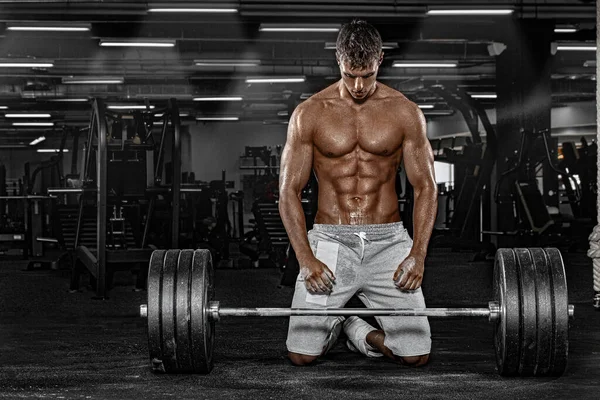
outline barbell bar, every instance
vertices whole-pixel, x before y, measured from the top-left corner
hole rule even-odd
[[[364,317],[387,316],[425,316],[429,318],[486,318],[491,322],[495,322],[499,317],[501,312],[499,303],[494,301],[489,302],[488,308],[402,308],[398,309],[384,308],[325,308],[321,309],[307,308],[221,308],[218,301],[210,301],[208,308],[208,316],[213,321],[219,321],[223,317],[279,317],[302,316],[360,316]],[[147,318],[147,303],[140,305],[140,317]],[[569,318],[574,319],[574,305],[569,304],[568,309]]]
[[[148,303],[140,306],[140,316],[147,318],[149,352],[153,370],[168,373],[209,373],[213,366],[214,324],[223,317],[354,316],[370,316],[452,318],[486,318],[494,324],[494,345],[496,352],[496,364],[499,374],[506,376],[560,376],[566,368],[568,351],[568,322],[574,315],[574,306],[569,304],[564,266],[560,252],[553,248],[498,249],[495,259],[493,278],[494,299],[488,303],[488,308],[406,308],[392,309],[362,308],[358,309],[342,308],[221,308],[219,302],[214,300],[213,272],[212,259],[209,250],[155,250],[151,256],[148,277]]]

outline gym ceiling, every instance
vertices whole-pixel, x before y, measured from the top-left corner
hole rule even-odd
[[[553,47],[564,45],[595,46],[595,4],[591,1],[452,1],[411,1],[393,0],[359,1],[350,0],[306,1],[251,0],[206,2],[198,1],[164,2],[98,0],[94,1],[0,1],[0,63],[41,62],[38,66],[14,67],[0,66],[0,143],[5,148],[39,136],[39,128],[15,127],[5,113],[48,113],[54,130],[64,125],[82,127],[87,125],[91,111],[90,97],[103,97],[110,106],[141,105],[161,107],[171,96],[178,100],[183,123],[195,123],[198,117],[232,115],[239,116],[239,121],[254,121],[269,124],[285,124],[291,111],[303,99],[337,80],[339,76],[333,49],[339,25],[357,16],[368,20],[381,31],[385,47],[385,58],[379,74],[381,81],[403,92],[414,101],[425,106],[423,110],[432,119],[454,111],[428,88],[432,85],[460,86],[471,94],[494,95],[496,83],[495,53],[500,52],[507,31],[518,29],[513,20],[547,23],[546,29],[553,35]],[[553,105],[595,100],[595,51],[559,51],[551,57]],[[510,9],[512,14],[491,16],[435,16],[435,9],[468,9]],[[393,67],[404,62],[427,62],[452,63],[455,67]],[[114,41],[158,42],[161,47],[109,46]],[[165,12],[164,8],[200,8],[225,9],[229,12]],[[294,78],[300,82],[251,83],[248,78]],[[71,31],[32,31],[24,28],[33,26],[72,27]],[[330,31],[282,32],[272,28],[326,28]],[[236,97],[225,101],[199,101],[200,97]],[[494,108],[495,99],[480,99],[488,108]],[[222,65],[244,61],[245,65]],[[79,83],[93,78],[92,83]],[[114,83],[101,83],[108,78]]]

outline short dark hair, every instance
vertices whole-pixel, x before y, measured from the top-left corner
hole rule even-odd
[[[336,51],[339,62],[347,61],[352,69],[357,68],[366,68],[375,60],[379,59],[382,48],[382,39],[377,29],[370,24],[363,20],[356,19],[351,22],[343,25],[339,32],[336,43]]]

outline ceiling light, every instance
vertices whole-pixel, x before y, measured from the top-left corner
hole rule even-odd
[[[301,100],[305,100],[312,96],[313,95],[315,94],[313,93],[301,93],[300,98]]]
[[[598,46],[594,45],[573,45],[559,44],[561,45],[557,45],[556,49],[560,51],[560,50],[565,51],[596,51]]]
[[[91,30],[91,24],[72,24],[64,22],[56,22],[52,23],[48,22],[41,22],[36,24],[26,23],[17,24],[11,23],[7,24],[7,30],[14,31],[44,32],[83,32]]]
[[[189,7],[184,4],[180,6],[176,4],[170,3],[166,3],[156,4],[149,4],[148,12],[182,13],[237,13],[238,9],[233,6],[229,6],[225,7],[221,4],[212,6],[206,5],[203,7]]]
[[[222,116],[218,117],[196,117],[197,122],[198,121],[238,121],[240,117],[234,116]]]
[[[398,43],[396,42],[383,42],[382,44],[382,48],[383,50],[390,49],[394,49],[398,48]],[[336,43],[334,42],[325,42],[325,45],[324,49],[329,50],[336,50]]]
[[[245,82],[248,83],[284,83],[303,82],[307,79],[303,77],[298,77],[260,77],[246,78]]]
[[[277,111],[277,116],[281,117],[285,117],[289,116],[289,112],[287,110]]]
[[[417,106],[421,109],[433,109],[434,107],[434,105],[430,104],[420,104]]]
[[[47,139],[43,136],[42,136],[35,139],[31,142],[30,143],[31,147],[32,146],[36,145],[45,140]]]
[[[90,100],[87,98],[55,98],[53,99],[47,99],[47,101],[52,102],[87,102]]]
[[[588,60],[584,62],[583,66],[586,67],[596,67],[597,63],[596,60]]]
[[[338,32],[340,29],[340,24],[280,24],[264,23],[259,26],[259,31],[266,32]]]
[[[165,39],[158,40],[154,39],[150,40],[141,39],[121,40],[115,40],[102,39],[100,42],[100,46],[107,47],[174,47],[176,42],[175,40],[171,40]]]
[[[62,83],[67,84],[120,84],[124,83],[124,77],[112,77],[106,76],[102,77],[96,76],[88,76],[90,77],[82,76],[78,77],[62,77]]]
[[[60,149],[37,149],[37,152],[40,153],[57,153],[61,151]],[[65,153],[69,152],[69,150],[67,149],[63,149],[62,152]]]
[[[446,116],[453,115],[455,111],[451,110],[426,110],[422,113],[425,115],[436,116]]]
[[[428,15],[437,15],[454,16],[459,15],[463,16],[474,15],[510,15],[515,11],[511,9],[432,9],[427,12]]]
[[[227,67],[254,67],[260,65],[260,60],[242,60],[244,59],[236,60],[225,60],[227,59],[217,60],[218,59],[208,60],[199,59],[194,61],[195,66],[204,66]]]
[[[114,104],[112,105],[108,105],[107,107],[108,109],[119,110],[148,110],[153,109],[156,107],[154,105],[150,105],[148,106],[144,105],[128,104],[116,105],[118,104]]]
[[[485,99],[495,99],[497,98],[497,94],[489,93],[469,93],[469,94],[472,98]]]
[[[44,61],[40,60],[22,59],[2,59],[0,62],[0,67],[23,68],[49,68],[54,66],[53,61],[44,60]]]
[[[14,122],[13,121],[12,126],[20,126],[39,127],[47,127],[54,126],[54,122]]]
[[[5,118],[49,118],[52,116],[48,113],[21,113],[17,114],[5,114]]]
[[[392,64],[392,67],[407,68],[455,68],[459,65],[456,61],[440,62],[413,62],[397,61]]]
[[[577,29],[575,28],[555,28],[554,31],[556,33],[573,33],[577,32]]]
[[[224,96],[214,96],[212,97],[195,97],[194,96],[193,101],[241,101],[244,99],[240,96],[228,96],[230,97]]]
[[[189,113],[187,112],[180,112],[179,115],[181,117],[188,117],[189,115]],[[164,115],[164,113],[158,113],[153,115],[157,118],[162,118]]]
[[[9,108],[7,107],[9,106],[0,106],[0,109],[4,110]]]

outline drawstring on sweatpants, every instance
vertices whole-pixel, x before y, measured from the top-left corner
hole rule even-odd
[[[366,232],[362,232],[362,231],[358,233],[352,233],[357,236],[361,239],[361,261],[362,263],[364,257],[365,243],[365,239],[366,241],[370,241],[366,236]]]

